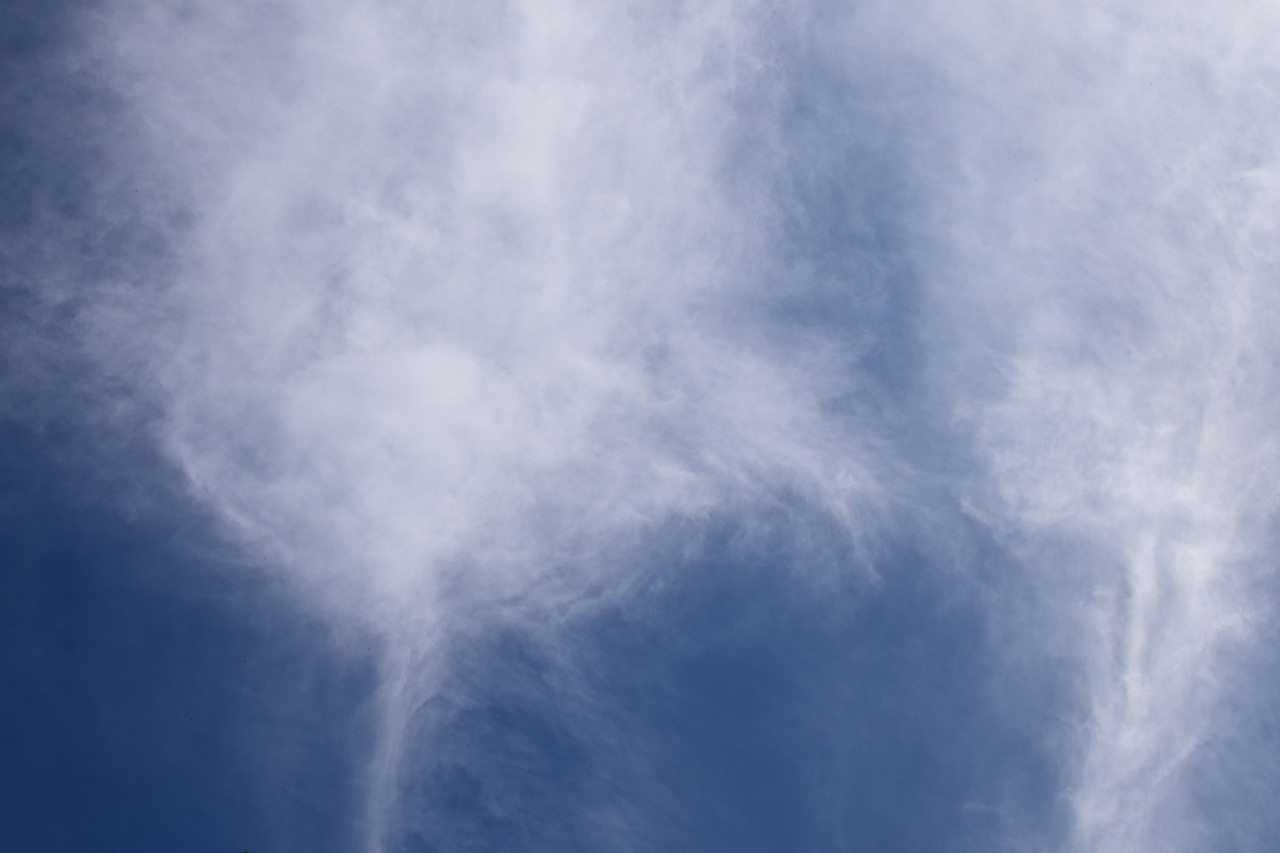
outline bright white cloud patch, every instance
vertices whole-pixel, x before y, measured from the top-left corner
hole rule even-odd
[[[853,437],[819,420],[824,379],[803,375],[797,359],[757,347],[733,308],[739,295],[766,285],[758,271],[768,254],[767,210],[758,190],[723,185],[725,147],[738,131],[731,101],[763,86],[748,11],[710,6],[696,12],[596,11],[575,4],[467,9],[382,5],[322,10],[284,5],[190,13],[150,6],[118,14],[100,41],[143,129],[146,154],[172,166],[189,206],[190,224],[173,234],[177,270],[161,294],[175,338],[151,366],[165,396],[164,442],[214,508],[302,576],[375,606],[430,578],[447,561],[464,557],[487,572],[526,575],[581,536],[580,547],[677,512],[697,511],[765,481],[803,483],[841,506],[872,492]]]
[[[1078,662],[1087,716],[1066,754],[1075,851],[1192,850],[1215,833],[1213,815],[1187,814],[1186,769],[1220,720],[1221,655],[1247,647],[1270,604],[1250,593],[1271,571],[1267,548],[1280,464],[1275,436],[1277,158],[1274,151],[1277,16],[1265,3],[1220,10],[1188,4],[873,4],[847,10],[816,4],[387,3],[112,3],[82,18],[84,50],[120,105],[117,150],[101,182],[100,230],[126,207],[148,223],[161,247],[125,275],[78,298],[92,355],[157,407],[157,441],[215,515],[330,615],[386,632],[390,652],[382,751],[372,762],[369,850],[394,829],[406,717],[437,688],[444,636],[485,611],[449,598],[454,584],[536,614],[589,588],[624,589],[614,555],[670,520],[754,508],[789,494],[844,530],[848,572],[867,571],[860,545],[895,532],[889,519],[948,502],[982,521],[1015,556],[1029,582],[1062,597],[1042,638],[1009,633],[1036,652]],[[890,331],[888,256],[909,256],[919,288]],[[852,221],[903,221],[900,245],[848,244]],[[875,352],[918,342],[909,377],[876,375]],[[955,446],[923,448],[899,429],[906,412]],[[910,191],[893,198],[869,188],[880,170],[900,170]],[[795,187],[832,186],[828,209]],[[907,404],[882,389],[901,378]],[[993,604],[992,621],[1018,616]]]

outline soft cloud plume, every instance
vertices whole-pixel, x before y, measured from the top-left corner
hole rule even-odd
[[[1009,576],[962,575],[989,592],[992,633],[1010,643],[991,669],[1066,659],[1075,692],[1051,741],[1072,784],[1070,850],[1196,849],[1227,832],[1192,807],[1193,769],[1222,747],[1223,695],[1239,688],[1268,614],[1270,524],[1276,510],[1275,269],[1274,38],[1280,19],[1263,3],[1212,11],[1188,4],[994,2],[779,6],[768,3],[221,3],[217,8],[123,0],[82,13],[74,74],[101,76],[99,142],[84,213],[29,228],[33,245],[88,245],[79,259],[29,252],[42,283],[32,326],[45,331],[70,312],[101,386],[141,401],[157,443],[203,503],[253,554],[334,619],[380,634],[387,644],[380,753],[371,760],[368,850],[378,850],[401,830],[400,787],[425,762],[423,721],[444,689],[463,690],[451,656],[492,623],[535,624],[554,662],[557,626],[661,573],[639,555],[690,519],[787,517],[799,584],[869,570],[884,539],[911,535],[954,560],[937,577],[970,567],[961,515],[1004,549]],[[18,348],[36,355],[49,345],[35,333]],[[624,833],[632,818],[612,814],[599,821]]]
[[[95,21],[91,42],[135,129],[129,148],[166,178],[143,204],[170,204],[164,274],[92,305],[89,324],[104,359],[118,358],[146,322],[147,344],[131,366],[159,408],[158,438],[198,495],[239,537],[327,610],[387,636],[384,741],[371,784],[369,848],[392,830],[407,715],[439,690],[444,638],[477,616],[452,590],[512,602],[532,620],[584,584],[607,590],[624,544],[671,520],[794,494],[839,520],[853,549],[869,532],[868,512],[883,501],[866,446],[877,438],[856,416],[836,421],[824,413],[852,380],[828,370],[852,363],[863,344],[846,334],[780,342],[768,333],[771,290],[815,285],[780,280],[766,166],[733,156],[769,102],[783,59],[763,9],[717,4],[689,8],[412,4],[230,4],[210,11],[143,2],[109,6]],[[851,286],[873,292],[882,284],[870,275]]]
[[[1221,731],[1223,662],[1252,637],[1270,608],[1256,592],[1273,571],[1268,547],[1276,503],[1276,299],[1270,282],[1277,258],[1273,238],[1277,211],[1273,125],[1264,106],[1276,68],[1269,47],[1280,21],[1270,7],[1246,4],[1215,10],[1189,5],[1099,4],[1084,12],[1047,5],[1001,17],[979,39],[993,50],[954,69],[966,96],[955,103],[959,154],[948,165],[942,212],[954,235],[938,283],[941,322],[952,326],[965,370],[944,370],[990,480],[979,486],[981,511],[1025,556],[1028,568],[1070,595],[1061,613],[1074,620],[1085,670],[1088,711],[1074,791],[1077,850],[1194,849],[1222,845],[1224,828],[1188,806],[1189,768]],[[1242,769],[1238,792],[1254,782]]]
[[[462,553],[491,568],[527,572],[539,549],[713,506],[729,493],[771,481],[801,483],[843,511],[874,491],[851,435],[820,418],[826,380],[807,371],[803,355],[764,350],[738,305],[759,288],[769,249],[767,202],[754,187],[725,182],[725,150],[740,131],[732,101],[765,88],[767,41],[746,10],[713,5],[694,11],[587,10],[574,4],[461,10],[388,5],[305,9],[286,4],[195,13],[142,4],[114,12],[100,38],[106,63],[142,124],[141,149],[177,174],[187,221],[172,233],[175,271],[156,291],[173,333],[148,366],[164,396],[164,443],[195,485],[229,521],[303,576],[347,587],[360,568],[359,595],[387,601]]]

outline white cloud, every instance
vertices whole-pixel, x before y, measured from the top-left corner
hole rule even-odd
[[[1274,187],[1274,122],[1263,106],[1277,67],[1270,47],[1280,21],[1268,6],[1241,4],[1229,9],[1116,3],[1069,10],[1046,3],[962,35],[954,77],[965,82],[953,116],[958,153],[934,173],[947,186],[941,221],[957,235],[937,284],[938,323],[953,326],[965,369],[943,368],[991,478],[982,506],[988,517],[1025,551],[1029,571],[1068,576],[1084,612],[1076,626],[1087,671],[1089,712],[1072,799],[1076,813],[1075,850],[1199,849],[1191,824],[1214,820],[1186,808],[1187,761],[1218,726],[1219,660],[1246,640],[1269,606],[1246,591],[1273,568],[1264,547],[1276,508],[1276,299],[1271,282],[1277,257],[1271,237],[1280,202]],[[1046,558],[1046,542],[1086,544],[1092,564]]]
[[[612,554],[666,521],[798,494],[846,526],[852,552],[893,510],[924,515],[942,499],[970,508],[1021,560],[1032,585],[1058,596],[1042,638],[1013,634],[1044,654],[1080,662],[1086,715],[1072,755],[1076,850],[1176,849],[1200,816],[1184,811],[1187,762],[1221,724],[1219,659],[1247,645],[1270,604],[1247,594],[1271,570],[1264,549],[1276,507],[1274,227],[1278,207],[1273,112],[1277,16],[1263,3],[1220,8],[1116,2],[814,5],[729,4],[229,3],[207,8],[124,0],[82,17],[87,60],[121,104],[89,231],[108,233],[131,213],[162,249],[112,261],[113,276],[75,299],[103,376],[126,379],[158,412],[158,442],[214,514],[323,610],[388,635],[385,742],[375,765],[369,849],[395,820],[396,768],[408,714],[439,683],[441,636],[476,614],[442,592],[454,582],[533,611],[608,581]],[[922,280],[910,320],[922,343],[918,398],[896,411],[857,363],[883,317],[884,270],[878,258],[819,282],[825,259],[796,258],[799,223],[880,215],[910,221],[899,246]],[[854,288],[865,302],[867,326],[789,328],[777,294],[804,289],[825,316]],[[787,220],[788,180],[834,186],[848,208],[897,203],[903,211],[811,210]],[[888,168],[906,169],[911,190],[889,200],[850,186]],[[891,129],[903,149],[869,165],[847,137]],[[931,419],[920,432],[955,445],[926,451],[898,432],[903,413]],[[789,90],[811,111],[801,140],[785,102]],[[991,619],[1019,622],[996,598]]]
[[[740,302],[764,288],[789,286],[763,278],[770,269],[770,209],[752,181],[727,182],[728,152],[744,132],[735,101],[754,98],[769,85],[767,38],[754,7],[719,4],[663,9],[549,2],[535,5],[229,3],[205,10],[150,3],[117,3],[95,20],[92,43],[135,128],[128,149],[170,180],[147,204],[173,200],[182,213],[164,234],[172,272],[168,279],[118,291],[111,310],[94,308],[103,360],[140,332],[135,317],[153,324],[137,378],[160,405],[160,442],[202,500],[241,537],[324,608],[389,637],[384,744],[375,766],[369,847],[375,849],[394,816],[396,768],[407,713],[435,690],[441,631],[464,616],[440,591],[453,577],[536,611],[547,604],[540,582],[564,572],[597,584],[610,565],[598,555],[668,520],[794,490],[845,520],[853,543],[869,528],[859,515],[881,499],[855,426],[826,418],[823,407],[848,379],[813,373],[810,347],[769,344]]]

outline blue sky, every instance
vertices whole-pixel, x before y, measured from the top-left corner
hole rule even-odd
[[[1280,210],[1275,96],[1280,15],[1267,4],[934,2],[338,3],[19,2],[0,13],[0,249],[4,262],[0,436],[5,763],[0,847],[31,850],[356,851],[1256,851],[1280,844],[1274,557],[1280,467],[1275,223]]]

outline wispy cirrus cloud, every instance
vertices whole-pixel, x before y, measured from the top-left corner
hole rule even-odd
[[[866,344],[847,333],[780,342],[767,331],[776,289],[811,290],[823,282],[780,280],[766,161],[732,157],[735,146],[749,149],[785,57],[754,9],[715,5],[696,9],[588,9],[578,4],[464,9],[386,4],[350,7],[228,6],[205,12],[143,3],[108,7],[89,40],[134,129],[129,149],[165,179],[142,202],[173,208],[162,230],[165,270],[153,280],[117,288],[85,309],[98,351],[109,361],[142,333],[148,342],[129,367],[158,407],[157,438],[199,496],[245,542],[327,610],[383,635],[389,646],[382,745],[372,764],[369,849],[394,832],[408,718],[442,688],[447,637],[486,616],[458,594],[508,602],[532,621],[585,585],[607,590],[625,544],[668,522],[795,494],[840,520],[852,549],[871,529],[866,514],[885,499],[865,445],[877,440],[873,426],[824,413],[856,378],[814,369],[852,364]],[[872,294],[881,281],[853,282]]]
[[[1188,805],[1197,786],[1196,757],[1214,753],[1233,715],[1220,701],[1225,682],[1240,676],[1231,660],[1270,618],[1270,604],[1256,593],[1272,572],[1276,408],[1272,229],[1277,205],[1266,101],[1274,64],[1266,45],[1278,22],[1269,9],[1245,4],[1227,10],[1100,3],[1083,12],[1047,6],[996,17],[979,38],[993,50],[956,67],[966,97],[956,99],[957,150],[941,210],[956,234],[938,289],[966,369],[945,371],[990,481],[978,486],[984,517],[1024,554],[1027,570],[1043,574],[1075,624],[1084,670],[1087,711],[1079,737],[1080,765],[1070,796],[1076,812],[1075,850],[1180,849],[1257,843]],[[1269,784],[1243,768],[1234,790],[1258,798]],[[1083,556],[1064,559],[1063,544]]]
[[[380,752],[370,760],[368,850],[423,827],[402,803],[433,762],[466,760],[429,730],[483,691],[465,676],[479,648],[513,624],[538,639],[510,689],[528,703],[558,677],[565,715],[593,732],[573,638],[594,608],[658,606],[645,590],[706,549],[706,529],[733,519],[809,590],[851,574],[874,586],[878,557],[905,538],[930,555],[938,588],[980,589],[988,599],[989,673],[1014,708],[1020,668],[1055,661],[1064,668],[1062,707],[1040,736],[1059,761],[1073,828],[1060,843],[1077,850],[1186,849],[1252,841],[1192,806],[1205,789],[1195,773],[1232,750],[1223,732],[1241,719],[1225,705],[1264,653],[1275,440],[1273,251],[1272,12],[1258,4],[1213,11],[1126,3],[1054,4],[728,4],[589,5],[566,1],[540,4],[225,4],[214,9],[125,1],[83,11],[71,75],[99,75],[99,151],[83,211],[27,229],[28,244],[87,246],[69,260],[39,250],[23,256],[40,277],[28,354],[70,313],[101,386],[142,402],[156,441],[199,499],[250,552],[336,621],[380,634],[386,643]],[[1006,816],[1001,843],[1017,850],[1050,835],[1020,826],[1013,803],[970,804]],[[645,848],[644,815],[601,809],[591,819]],[[1274,768],[1259,765],[1223,787],[1260,803]],[[992,572],[975,541],[1003,551]]]

